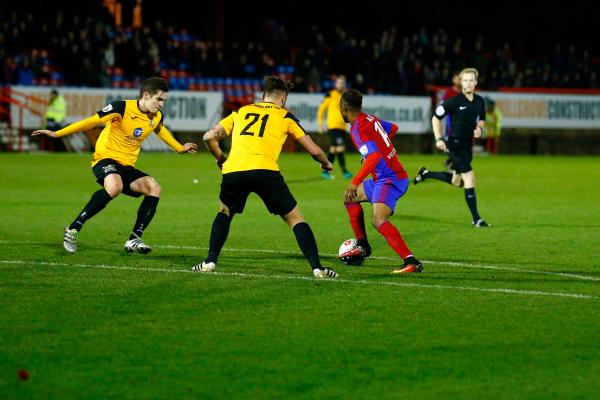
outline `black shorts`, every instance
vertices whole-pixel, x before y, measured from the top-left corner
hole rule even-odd
[[[257,194],[263,201],[270,213],[283,216],[287,214],[295,208],[297,203],[279,171],[265,170],[251,170],[247,171],[234,172],[223,174],[222,178],[221,189],[219,197],[222,203],[228,207],[231,212],[239,214],[243,212],[249,194],[253,192]]]
[[[472,146],[471,142],[466,143],[455,139],[450,138],[448,142],[449,156],[452,163],[451,168],[458,173],[464,173],[468,172],[472,170],[471,162],[473,157]]]
[[[331,145],[334,146],[341,146],[345,145],[345,139],[346,131],[341,129],[329,129],[328,132],[331,136]]]
[[[112,159],[102,159],[91,168],[99,184],[103,186],[105,177],[111,174],[116,174],[120,175],[123,183],[122,193],[132,197],[140,197],[142,193],[135,192],[130,189],[130,184],[136,180],[149,175],[131,166],[124,166]]]

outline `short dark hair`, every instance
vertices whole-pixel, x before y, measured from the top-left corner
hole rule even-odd
[[[342,94],[341,99],[341,103],[345,104],[348,108],[356,110],[361,110],[362,106],[362,94],[357,90],[353,89],[349,89]]]
[[[287,94],[294,87],[293,83],[280,78],[276,76],[270,75],[272,76],[265,76],[263,80],[263,89],[266,94],[270,94],[274,92],[279,92]]]
[[[167,92],[169,91],[168,84],[166,80],[162,78],[158,77],[152,77],[145,80],[141,83],[140,89],[139,98],[142,98],[144,92],[148,92],[150,95],[154,95],[160,91]]]

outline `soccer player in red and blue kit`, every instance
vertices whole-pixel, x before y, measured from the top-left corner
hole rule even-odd
[[[349,215],[351,225],[357,240],[357,244],[365,250],[365,257],[370,256],[371,250],[366,234],[363,209],[360,203],[368,201],[373,204],[372,224],[385,238],[389,245],[404,261],[402,266],[392,271],[392,273],[400,273],[423,272],[423,264],[414,257],[396,227],[388,219],[393,213],[398,199],[405,194],[409,183],[408,175],[398,159],[395,149],[390,139],[398,129],[396,125],[367,114],[362,111],[362,94],[356,90],[348,90],[342,96],[340,102],[340,110],[345,122],[351,124],[351,135],[353,142],[363,158],[363,165],[344,192],[345,206]],[[372,179],[365,180],[370,173]]]

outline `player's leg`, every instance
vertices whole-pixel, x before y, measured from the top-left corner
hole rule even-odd
[[[216,264],[221,251],[226,241],[228,236],[233,215],[228,207],[220,201],[219,211],[213,221],[209,242],[209,248],[207,256],[203,262],[193,267],[192,270],[198,272],[212,272],[216,268]]]
[[[313,271],[313,275],[318,278],[335,278],[339,275],[331,268],[322,266],[320,260],[317,243],[313,232],[309,224],[303,218],[297,205],[291,211],[281,216],[281,218],[291,227],[299,247],[304,255]]]
[[[449,172],[439,171],[441,172],[432,171],[428,170],[425,166],[421,166],[418,171],[413,181],[415,185],[427,179],[433,179],[441,181],[449,184],[453,184],[453,174]]]
[[[332,269],[324,267],[321,264],[316,241],[313,231],[300,212],[297,202],[288,187],[280,173],[276,171],[264,171],[253,171],[255,192],[262,200],[270,213],[280,216],[292,230],[294,234],[299,247],[306,258],[315,276],[321,278],[333,278],[338,276]]]
[[[403,266],[392,271],[394,273],[419,272],[423,271],[423,265],[413,255],[397,228],[389,221],[398,200],[405,194],[408,187],[408,179],[393,181],[379,181],[374,185],[371,197],[371,201],[373,205],[372,220],[372,224],[385,239],[393,250],[402,258],[404,262]]]
[[[143,254],[147,254],[153,249],[144,242],[141,238],[145,230],[150,224],[156,212],[157,206],[159,202],[161,191],[161,187],[155,179],[136,169],[130,168],[124,174],[124,188],[123,193],[133,197],[145,196],[138,209],[136,220],[128,240],[125,244],[125,250],[129,252],[137,252]]]
[[[465,200],[470,211],[472,215],[472,222],[474,227],[489,227],[490,225],[485,221],[481,217],[478,212],[477,201],[475,191],[475,176],[473,170],[460,174],[464,182]]]
[[[346,131],[342,129],[335,129],[331,131],[332,137],[333,151],[337,156],[343,175],[345,179],[349,179],[353,176],[348,170],[346,166],[345,155],[346,148],[345,145],[345,139]]]
[[[213,221],[211,228],[208,253],[203,262],[194,266],[192,270],[198,272],[212,272],[216,267],[220,253],[228,237],[230,229],[231,222],[235,214],[243,212],[248,197],[250,193],[251,184],[249,183],[251,171],[223,174],[222,179],[221,188],[219,196],[219,210]]]
[[[373,185],[373,180],[370,179],[360,184],[357,188],[357,196],[355,200],[351,202],[345,202],[344,204],[349,217],[350,224],[357,240],[357,244],[365,250],[365,256],[369,257],[372,252],[370,244],[368,241],[367,235],[365,227],[364,212],[361,202],[369,201],[369,200]]]
[[[327,157],[329,162],[333,165],[335,158],[336,153],[335,152],[334,138],[331,132],[332,131],[328,131],[328,135],[330,138],[330,145],[328,151]],[[334,176],[328,171],[322,171],[321,175],[323,179],[329,180],[334,179]]]
[[[85,223],[103,209],[115,197],[121,193],[123,186],[122,180],[119,174],[120,167],[114,160],[102,160],[93,167],[93,172],[97,178],[97,182],[103,186],[103,188],[95,192],[89,201],[71,224],[65,230],[63,240],[63,246],[68,253],[75,253],[77,250],[77,242],[79,234]]]

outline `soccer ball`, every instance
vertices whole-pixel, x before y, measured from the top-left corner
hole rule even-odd
[[[356,239],[348,239],[343,242],[340,247],[338,252],[338,256],[341,262],[347,265],[358,266],[364,263],[366,252],[363,247],[359,246]]]

